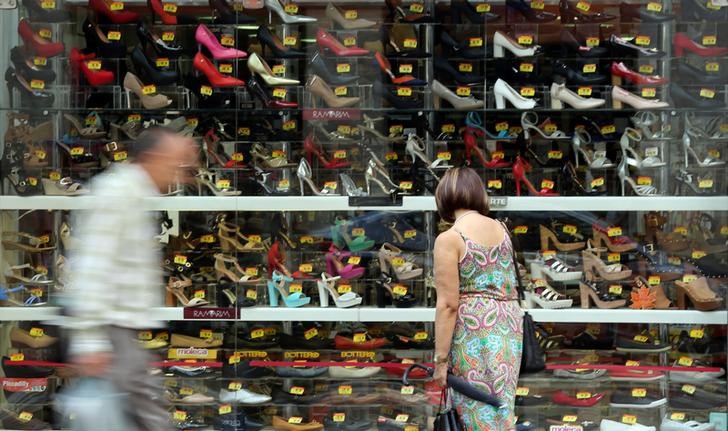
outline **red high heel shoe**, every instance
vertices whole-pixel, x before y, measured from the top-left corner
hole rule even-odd
[[[214,129],[210,129],[204,136],[203,139],[205,144],[208,163],[208,166],[216,164],[221,167],[230,169],[241,168],[246,168],[247,166],[242,160],[238,161],[227,155],[222,147],[219,143],[220,137],[216,134]]]
[[[323,149],[315,142],[315,135],[312,131],[304,140],[304,148],[308,162],[312,164],[313,155],[315,155],[321,164],[327,169],[331,169],[344,168],[350,165],[349,161],[337,160],[329,160],[325,157]]]
[[[326,48],[332,51],[337,56],[357,56],[366,55],[370,53],[368,50],[357,47],[346,47],[337,40],[334,36],[327,32],[323,28],[319,28],[316,37],[317,44],[322,48]]]
[[[658,75],[645,75],[635,72],[627,67],[623,62],[612,62],[611,68],[611,72],[614,85],[622,85],[621,79],[624,78],[633,83],[639,85],[659,85],[668,84],[668,80]]]
[[[214,87],[229,87],[244,86],[246,82],[230,76],[227,76],[218,71],[214,64],[199,51],[194,55],[193,64],[194,68],[205,75],[210,83]]]
[[[285,267],[285,257],[280,249],[280,244],[277,239],[270,247],[267,255],[268,265],[268,277],[272,278],[273,271],[277,271],[288,277],[296,279],[311,279],[314,277],[300,271],[296,271],[292,273]]]
[[[79,72],[82,72],[86,80],[92,86],[100,86],[112,84],[114,80],[114,73],[110,71],[100,69],[101,65],[101,60],[96,60],[97,64],[90,63],[96,58],[96,53],[84,54],[76,48],[72,48],[70,55],[70,60],[76,75],[78,77]]]
[[[506,161],[502,158],[493,158],[487,161],[482,151],[479,147],[477,141],[476,136],[483,136],[482,130],[475,129],[470,127],[466,127],[463,137],[465,148],[466,159],[471,162],[471,156],[474,152],[478,159],[483,166],[489,169],[502,168],[506,168],[511,166],[510,162]]]
[[[538,192],[526,176],[526,173],[531,170],[530,164],[518,155],[513,165],[512,170],[516,183],[516,196],[520,196],[521,188],[521,182],[524,182],[531,195],[542,196],[559,196],[559,194],[550,189],[543,188]]]
[[[676,33],[673,38],[673,44],[675,51],[675,55],[678,59],[683,56],[686,50],[703,57],[712,57],[725,55],[728,51],[728,48],[718,47],[706,47],[695,42],[684,33]]]
[[[139,18],[139,14],[135,12],[124,10],[125,5],[122,1],[102,0],[89,0],[89,8],[91,9],[99,15],[102,15],[115,24],[124,24],[138,21]]]
[[[40,36],[33,28],[26,19],[22,18],[19,22],[18,27],[18,33],[23,40],[25,45],[31,47],[34,53],[41,57],[52,57],[60,54],[64,52],[64,44],[61,42],[52,42]]]
[[[159,16],[161,21],[165,25],[177,25],[177,17],[172,13],[164,10],[164,6],[160,0],[148,0],[148,7],[151,9],[153,18],[154,20],[154,16]],[[176,6],[170,3],[174,8],[176,12]]]

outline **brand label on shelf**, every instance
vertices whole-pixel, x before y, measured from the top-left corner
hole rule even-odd
[[[370,351],[342,351],[339,355],[341,359],[354,358],[359,358],[374,359],[376,355],[376,352]],[[366,334],[362,334],[365,336],[366,340]]]
[[[183,318],[191,320],[233,320],[238,318],[238,308],[234,307],[225,308],[219,307],[194,308],[190,307],[184,307],[183,312]],[[205,349],[196,349],[199,350],[207,350]],[[213,357],[209,359],[214,359],[214,355]]]

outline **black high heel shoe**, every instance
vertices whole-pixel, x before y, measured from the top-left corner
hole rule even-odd
[[[247,83],[247,87],[250,93],[256,98],[260,100],[264,107],[275,109],[289,109],[298,107],[297,103],[273,99],[269,93],[267,87],[251,76]]]
[[[50,83],[56,79],[56,74],[52,69],[44,67],[39,67],[34,64],[33,63],[32,57],[27,55],[23,46],[17,46],[11,49],[10,59],[18,73],[30,79],[35,79]]]
[[[200,80],[192,75],[188,75],[183,80],[184,86],[195,96],[198,108],[225,108],[235,106],[235,94],[236,93],[221,89],[214,89],[211,95],[208,91],[202,91],[202,84]]]
[[[70,20],[70,15],[66,11],[55,9],[44,9],[39,0],[23,0],[22,2],[29,14],[31,21],[41,23],[52,23],[65,22]]]
[[[452,0],[450,6],[451,18],[452,24],[461,24],[463,15],[473,24],[481,24],[495,22],[500,18],[500,15],[488,11],[484,12],[478,12],[477,9],[466,0]]]
[[[563,195],[592,196],[603,196],[607,194],[606,180],[600,185],[596,187],[590,187],[588,188],[583,185],[579,177],[573,164],[569,160],[562,169],[562,175],[564,179],[564,184],[561,193]]]
[[[434,62],[434,66],[435,70],[442,72],[448,75],[458,83],[467,85],[469,84],[482,83],[485,77],[471,73],[461,73],[450,64],[446,58],[439,57],[435,57]]]
[[[300,58],[304,58],[308,55],[300,50],[292,48],[286,48],[278,38],[270,32],[270,31],[265,25],[261,25],[258,29],[257,33],[257,37],[261,44],[267,46],[273,53],[276,58],[296,59]]]
[[[150,45],[159,57],[174,58],[182,54],[184,50],[182,46],[173,42],[166,42],[160,37],[153,33],[146,27],[144,23],[140,21],[137,25],[136,31],[139,40],[144,50]]]
[[[536,12],[538,10],[533,8],[523,0],[506,0],[506,8],[516,12],[525,18],[528,22],[537,23],[545,23],[553,21],[557,19],[558,15],[548,12]]]
[[[344,86],[349,85],[355,82],[360,78],[356,75],[347,75],[335,74],[331,72],[322,56],[318,53],[316,53],[309,63],[312,72],[322,78],[327,83],[332,86]]]
[[[605,56],[609,52],[606,48],[599,46],[589,47],[581,43],[568,29],[564,28],[561,33],[560,40],[561,38],[561,51],[562,57],[569,57],[572,52],[576,54],[580,57],[589,58],[596,58]]]
[[[27,175],[22,167],[23,159],[23,150],[17,146],[8,142],[5,147],[5,149],[0,166],[0,178],[6,178],[13,188],[18,196],[30,196],[43,194],[43,190],[41,184],[41,179],[37,177],[32,177]]]
[[[87,18],[83,24],[83,30],[87,48],[88,50],[96,53],[98,58],[111,59],[126,58],[126,46],[121,43],[109,40],[107,37],[96,24],[94,24]],[[124,76],[121,73],[119,75]]]
[[[422,107],[422,101],[410,96],[396,96],[386,87],[380,81],[375,81],[373,85],[373,94],[388,102],[394,109],[418,109]]]
[[[585,74],[571,68],[565,63],[557,59],[554,64],[553,73],[564,77],[568,83],[582,85],[596,85],[605,84],[608,80],[607,76],[596,73],[589,73]]]
[[[695,67],[685,62],[682,61],[677,64],[677,80],[684,83],[700,83],[710,85],[722,85],[724,81],[722,73],[709,73],[701,69]]]
[[[691,93],[684,88],[672,82],[669,87],[670,91],[670,98],[672,101],[674,106],[680,108],[714,109],[725,107],[721,97],[707,98],[702,96],[702,89],[700,94],[695,94],[695,90]]]
[[[452,51],[453,57],[460,57],[468,59],[484,59],[488,53],[487,49],[476,47],[471,48],[468,42],[457,42],[451,35],[444,31],[442,31],[440,37],[441,44]]]
[[[641,47],[621,38],[614,34],[610,37],[609,44],[614,58],[634,58],[634,57],[642,59],[649,58],[661,58],[666,54],[658,49]]]
[[[47,108],[53,105],[54,99],[54,95],[45,91],[41,91],[31,88],[31,86],[25,78],[17,74],[13,67],[8,67],[5,74],[6,83],[11,101],[11,106],[16,107]],[[13,88],[17,88],[20,93],[20,106],[16,105],[17,101],[13,100]]]
[[[392,303],[396,308],[411,308],[417,304],[417,298],[408,290],[404,295],[400,295],[394,292],[392,277],[386,273],[382,273],[380,279],[376,281],[376,300],[378,308],[385,308],[388,303]]]
[[[209,5],[212,10],[214,19],[213,22],[219,24],[226,24],[230,25],[241,24],[251,24],[256,22],[256,18],[236,12],[225,0],[209,0]]]
[[[177,81],[178,75],[176,71],[160,71],[153,65],[143,52],[141,48],[138,46],[134,48],[131,54],[131,60],[134,65],[135,69],[140,77],[145,78],[143,82],[150,82],[156,85],[167,85],[175,83]]]

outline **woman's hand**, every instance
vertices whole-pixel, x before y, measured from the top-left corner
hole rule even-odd
[[[447,386],[447,381],[448,363],[440,363],[435,365],[435,370],[433,376],[433,381],[439,386],[443,388]]]

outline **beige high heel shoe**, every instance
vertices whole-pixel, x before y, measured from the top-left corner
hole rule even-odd
[[[316,104],[313,96],[316,96],[322,99],[327,106],[331,108],[344,108],[353,106],[360,102],[360,97],[338,97],[325,81],[317,75],[312,75],[306,86],[312,95],[312,100],[315,108]]]
[[[54,344],[59,340],[55,337],[49,336],[43,333],[39,335],[31,335],[31,332],[26,331],[16,327],[13,327],[10,333],[10,338],[13,345],[19,343],[28,347],[37,349],[42,348],[46,348]]]
[[[32,253],[37,253],[55,250],[55,246],[51,242],[50,235],[39,237],[22,232],[12,232],[8,231],[3,233],[3,238],[1,242],[6,250],[20,250]],[[12,237],[16,237],[16,240],[6,239]]]
[[[185,278],[170,277],[167,285],[165,286],[166,290],[173,294],[184,307],[196,307],[209,304],[209,302],[202,298],[193,297],[190,301],[184,293],[184,289],[192,285],[192,280]]]
[[[347,11],[343,12],[331,2],[329,2],[325,10],[326,16],[345,30],[358,30],[376,26],[377,22],[362,18],[358,18],[356,11]]]
[[[71,229],[69,225],[65,222],[63,222],[59,230],[59,236],[64,250],[67,251],[77,250],[79,245],[77,239],[71,235]]]
[[[214,268],[217,274],[218,281],[226,278],[235,283],[248,284],[254,284],[258,283],[262,280],[258,277],[247,275],[245,272],[240,266],[236,258],[220,253],[214,254],[215,261]],[[228,268],[228,263],[233,265]]]
[[[297,165],[288,162],[288,160],[284,157],[273,157],[262,144],[258,143],[254,143],[250,151],[250,154],[254,160],[258,160],[261,166],[265,168],[279,168],[292,167]]]
[[[63,117],[70,123],[73,128],[75,128],[79,136],[83,139],[98,139],[106,136],[106,132],[102,129],[95,126],[84,127],[80,119],[74,115],[70,114],[64,114]]]
[[[126,93],[127,101],[127,108],[131,108],[131,93],[134,93],[140,100],[145,109],[160,109],[169,106],[172,102],[172,100],[163,94],[145,94],[144,89],[145,85],[143,83],[138,77],[128,71],[124,78],[123,85]]]
[[[241,252],[252,252],[261,253],[267,251],[263,243],[262,242],[254,241],[242,234],[239,227],[222,221],[218,222],[218,237],[221,247],[224,252],[230,252],[234,250]],[[239,242],[238,238],[242,239],[246,243],[244,245]]]
[[[409,280],[421,276],[423,272],[422,268],[417,267],[415,263],[406,260],[402,255],[402,250],[395,246],[389,243],[384,243],[380,249],[378,255],[381,271],[385,273],[393,273],[398,280]]]
[[[646,99],[638,96],[616,85],[614,85],[612,89],[612,101],[614,109],[621,109],[625,103],[638,110],[643,110],[669,107],[669,103],[655,99]]]
[[[195,177],[195,181],[197,182],[198,189],[198,193],[201,197],[203,188],[207,188],[214,196],[237,196],[241,194],[241,191],[236,190],[228,184],[227,187],[223,187],[222,183],[216,180],[216,174],[213,173],[204,169],[199,169]]]
[[[57,181],[46,178],[41,178],[45,195],[52,196],[72,196],[87,195],[90,191],[84,187],[83,183],[76,182],[69,177],[65,177]]]
[[[265,61],[255,53],[252,53],[248,59],[247,65],[252,75],[256,73],[261,76],[267,85],[272,86],[297,85],[301,82],[299,80],[283,78],[275,76],[273,72]]]
[[[46,273],[38,271],[37,269],[28,264],[23,264],[21,265],[10,266],[6,271],[5,275],[8,280],[15,280],[23,283],[27,285],[48,285],[54,282],[46,277]],[[26,273],[33,273],[29,276],[26,276]]]
[[[693,281],[687,283],[680,280],[675,281],[677,287],[677,305],[679,309],[684,310],[687,308],[687,303],[686,298],[689,298],[694,307],[701,311],[711,311],[717,309],[722,305],[723,301],[709,286],[706,277],[701,277]]]
[[[582,256],[584,271],[589,271],[598,274],[599,277],[605,280],[610,281],[624,280],[632,275],[632,271],[621,263],[609,264],[604,263],[601,258],[601,253],[607,251],[606,248],[597,248],[592,246],[591,240],[587,240],[587,249],[582,250]]]
[[[431,88],[434,97],[433,102],[436,109],[440,107],[440,100],[443,99],[447,101],[457,110],[472,110],[484,107],[484,101],[471,96],[463,97],[458,95],[446,87],[437,80],[433,80]]]

